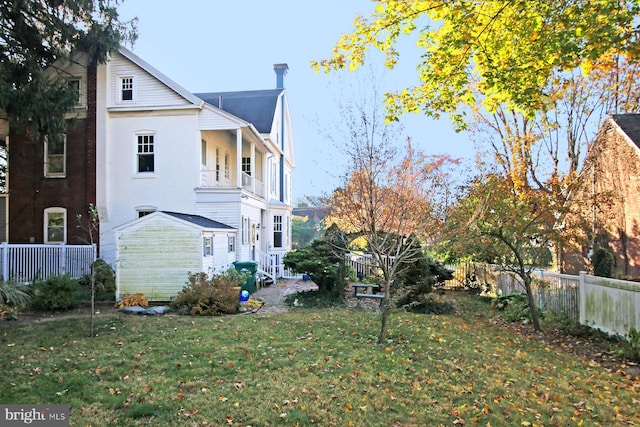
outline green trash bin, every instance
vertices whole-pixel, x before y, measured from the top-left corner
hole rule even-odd
[[[248,273],[250,275],[242,286],[242,290],[246,290],[250,293],[255,292],[255,278],[257,270],[257,262],[253,261],[237,261],[233,263],[236,271],[243,273]]]

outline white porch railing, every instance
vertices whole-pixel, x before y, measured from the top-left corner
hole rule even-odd
[[[49,277],[55,275],[68,274],[73,277],[79,277],[90,273],[91,264],[96,260],[97,252],[96,245],[26,244],[14,244],[0,243],[0,269],[2,280],[7,281],[11,280],[23,283],[29,283],[37,279],[45,280]]]
[[[236,170],[222,170],[202,169],[200,172],[200,186],[203,188],[237,188],[236,177]],[[263,182],[250,176],[249,174],[242,172],[241,178],[242,180],[242,188],[247,191],[260,197],[265,197],[265,186]]]
[[[287,252],[285,251],[278,251],[264,252],[257,249],[255,251],[256,262],[258,263],[257,267],[259,272],[269,277],[274,282],[279,278],[285,277],[285,269],[283,259]]]

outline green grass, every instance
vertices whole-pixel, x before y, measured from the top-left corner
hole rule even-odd
[[[334,426],[427,426],[450,425],[511,426],[595,426],[640,425],[638,406],[640,384],[507,331],[489,322],[487,304],[467,304],[464,314],[440,316],[398,313],[391,316],[388,345],[376,345],[380,317],[375,312],[339,310],[298,310],[285,314],[253,314],[220,318],[164,317],[121,315],[97,321],[98,338],[88,338],[88,319],[76,319],[0,328],[1,368],[0,403],[71,404],[71,426],[135,425]]]

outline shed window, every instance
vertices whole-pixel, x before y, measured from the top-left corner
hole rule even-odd
[[[213,237],[203,237],[203,256],[212,256],[213,254]]]
[[[232,253],[236,251],[235,246],[236,245],[235,240],[235,235],[229,235],[228,238],[228,252],[231,253]]]

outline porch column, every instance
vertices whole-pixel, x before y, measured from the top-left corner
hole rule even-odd
[[[250,146],[250,162],[251,178],[252,188],[251,190],[254,195],[256,192],[256,174],[255,153],[255,143],[252,142]]]
[[[242,128],[236,128],[236,158],[237,156],[236,165],[236,182],[237,188],[242,188],[242,132]]]

